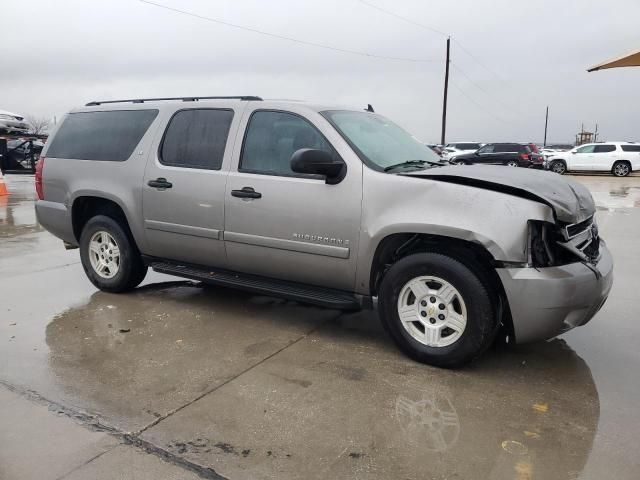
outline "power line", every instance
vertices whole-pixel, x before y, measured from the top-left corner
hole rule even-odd
[[[379,55],[366,52],[336,47],[328,45],[294,38],[241,25],[232,23],[179,9],[147,0],[139,0],[140,2],[167,10],[214,23],[258,34],[270,37],[293,42],[303,45],[355,55],[373,58],[388,60],[417,63],[441,63],[441,60],[422,59]]]
[[[454,36],[432,27],[395,13],[377,6],[365,0],[357,0],[361,3],[388,15],[423,29],[446,37],[451,36],[452,41],[465,53],[483,68],[497,78],[498,80],[503,81],[501,77],[482,62],[459,42]]]
[[[512,111],[513,108],[500,100],[488,91],[472,80],[472,78],[461,69],[458,65],[451,61],[453,67],[463,76],[465,77],[468,82],[484,93],[493,100],[497,102],[505,108]]]
[[[455,88],[470,101],[480,109],[486,113],[490,116],[502,123],[508,124],[510,123],[492,113],[491,111],[475,100],[470,96],[454,82],[450,80],[450,82],[454,88]]]
[[[479,65],[496,78],[503,83],[504,80],[498,74],[488,67],[483,63],[473,54],[468,50],[458,41],[454,38],[452,38],[453,42],[465,53],[471,58]]]
[[[399,19],[406,22],[427,30],[445,37],[450,35],[446,33],[429,26],[419,23],[390,11],[375,5],[364,0],[358,0],[362,3],[372,8]]]

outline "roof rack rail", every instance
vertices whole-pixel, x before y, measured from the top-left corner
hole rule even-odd
[[[95,101],[89,102],[84,106],[95,106],[103,104],[124,103],[141,103],[155,101],[162,101],[181,100],[186,102],[189,101],[196,102],[194,101],[213,99],[223,99],[225,100],[234,99],[246,101],[262,101],[263,99],[257,96],[199,96],[197,97],[173,97],[151,98],[129,99],[117,100]]]

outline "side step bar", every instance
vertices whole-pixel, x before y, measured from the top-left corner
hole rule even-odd
[[[154,271],[200,281],[211,284],[235,288],[255,293],[263,294],[340,310],[356,310],[363,307],[363,302],[355,295],[336,290],[257,276],[202,267],[163,261],[150,260],[149,265]]]

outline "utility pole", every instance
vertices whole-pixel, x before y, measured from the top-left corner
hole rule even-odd
[[[450,55],[450,37],[447,37],[446,46],[446,63],[445,74],[444,93],[443,102],[442,119],[441,142],[442,145],[445,145],[446,127],[447,102],[448,88],[449,77]]]
[[[546,109],[545,124],[544,132],[544,136],[543,147],[546,147],[547,137],[548,118],[549,112],[549,108],[547,105]]]

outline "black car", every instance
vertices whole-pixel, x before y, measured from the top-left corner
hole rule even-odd
[[[459,164],[484,164],[503,165],[515,167],[529,167],[540,168],[543,164],[543,157],[532,152],[529,146],[517,143],[489,143],[480,148],[475,153],[457,155],[452,161],[452,163]]]

